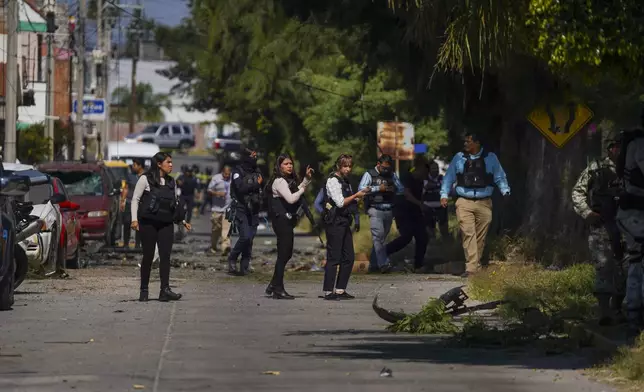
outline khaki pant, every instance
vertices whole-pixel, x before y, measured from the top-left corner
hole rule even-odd
[[[225,217],[225,212],[213,212],[211,216],[212,229],[211,234],[211,250],[217,250],[219,242],[221,241],[221,247],[223,251],[230,251],[231,246],[231,242],[228,234],[230,227],[230,223]]]
[[[456,214],[459,224],[466,261],[466,272],[476,272],[480,267],[480,261],[484,250],[486,237],[492,218],[492,199],[472,200],[460,198],[456,202]]]

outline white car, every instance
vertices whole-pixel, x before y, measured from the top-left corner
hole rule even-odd
[[[52,193],[53,195],[51,182],[42,183],[44,179],[50,177],[45,174],[35,170],[33,166],[29,165],[9,163],[3,163],[5,171],[12,171],[18,174],[28,176],[39,182],[39,185],[32,185],[22,201],[29,201],[33,202],[33,209],[30,215],[39,216],[43,223],[40,233],[35,234],[20,242],[19,244],[25,252],[30,264],[34,269],[43,271],[47,276],[55,273],[61,260],[56,260],[59,256],[58,250],[62,224],[62,214],[59,206],[50,200]],[[64,265],[64,259],[60,265]]]

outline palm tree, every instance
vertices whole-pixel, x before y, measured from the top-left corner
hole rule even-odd
[[[164,116],[161,109],[163,107],[170,109],[172,105],[168,95],[162,94],[155,94],[151,85],[147,83],[138,83],[136,87],[136,103],[134,115],[136,122],[156,122],[163,121]],[[117,87],[112,94],[113,117],[120,121],[129,122],[129,107],[131,100],[131,91],[126,87]]]

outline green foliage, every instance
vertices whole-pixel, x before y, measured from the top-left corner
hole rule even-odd
[[[172,103],[167,95],[154,93],[153,87],[147,83],[138,83],[136,89],[135,121],[154,122],[158,122],[163,120],[164,116],[161,107],[171,108]],[[125,122],[129,121],[129,107],[132,95],[130,90],[126,87],[117,87],[112,94],[112,99],[116,107],[111,115],[119,121]]]
[[[438,299],[431,299],[422,309],[420,312],[408,315],[403,319],[389,326],[387,329],[393,332],[405,332],[423,334],[452,334],[458,332],[459,328],[452,322],[452,316],[446,312],[444,303]]]
[[[49,150],[49,139],[44,137],[44,125],[40,124],[36,124],[17,132],[17,156],[20,161],[24,163],[34,164],[46,161]]]

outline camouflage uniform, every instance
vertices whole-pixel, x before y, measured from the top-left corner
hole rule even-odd
[[[602,322],[612,319],[610,307],[612,301],[613,309],[618,310],[624,297],[625,285],[625,272],[621,258],[621,237],[614,220],[615,210],[608,211],[599,206],[607,195],[607,190],[614,186],[617,179],[615,163],[607,157],[602,160],[591,162],[581,174],[573,189],[572,196],[573,206],[576,213],[586,220],[594,212],[602,215],[602,221],[591,224],[589,229],[588,244],[592,262],[596,272],[595,278],[594,293],[598,300],[600,308]],[[612,238],[606,227],[612,228]],[[616,240],[617,244],[611,242]]]

